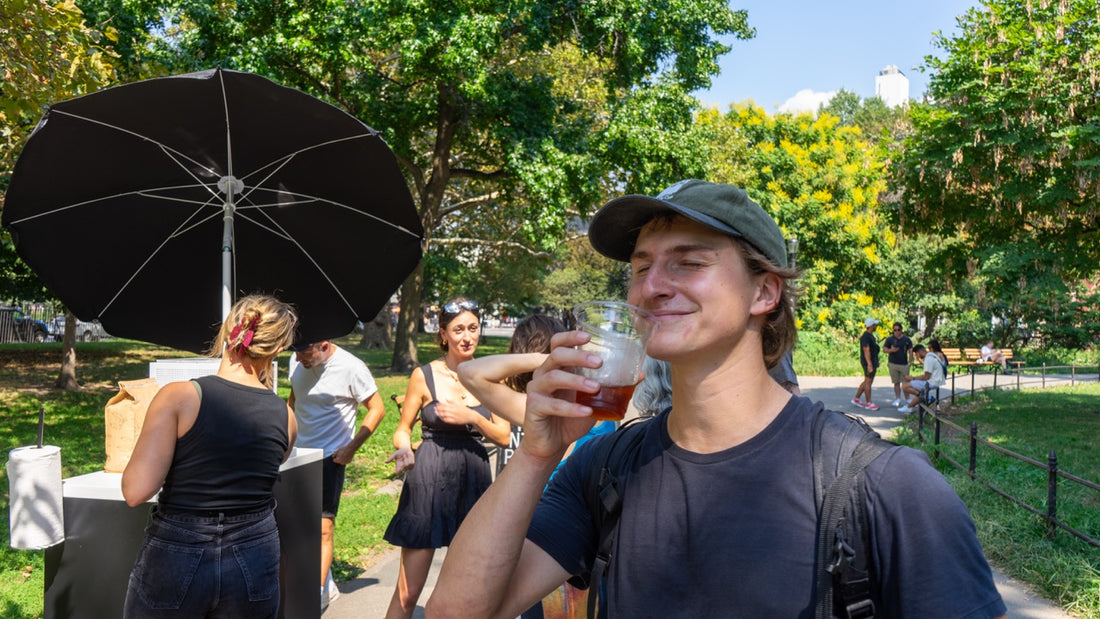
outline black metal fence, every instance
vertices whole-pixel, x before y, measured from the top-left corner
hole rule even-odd
[[[1044,519],[1047,524],[1047,537],[1053,539],[1057,530],[1061,529],[1095,547],[1100,548],[1100,541],[1060,520],[1058,514],[1059,482],[1072,483],[1097,493],[1097,497],[1092,503],[1100,500],[1100,484],[1059,469],[1056,450],[1050,450],[1046,464],[1005,448],[979,436],[977,422],[971,423],[970,428],[964,428],[939,415],[939,397],[931,404],[927,403],[928,398],[923,398],[918,408],[917,427],[917,437],[922,443],[927,441],[925,434],[927,420],[931,420],[935,455],[960,470],[966,471],[970,478],[981,483],[989,489],[1020,507]],[[1047,481],[1045,506],[1036,507],[996,485],[978,473],[979,455],[979,446],[1045,472]],[[966,436],[968,447],[968,462],[964,464],[939,448],[945,428],[959,436]],[[1078,373],[1079,366],[1045,366],[1041,367],[1041,380],[1036,385],[1045,389],[1049,381],[1053,386],[1054,380],[1048,381],[1048,370],[1070,368],[1070,385],[1075,385],[1084,375]],[[951,402],[956,400],[955,376],[951,376]],[[1100,381],[1100,368],[1095,370],[1088,365],[1089,379],[1095,374]],[[970,395],[975,392],[973,373],[971,373],[971,390],[965,394]],[[1018,371],[1014,387],[1018,389],[1022,385]],[[995,375],[993,385],[982,388],[998,388]],[[1061,385],[1065,379],[1061,374],[1059,381]]]

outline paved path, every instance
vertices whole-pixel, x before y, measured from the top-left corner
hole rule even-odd
[[[341,596],[323,613],[324,619],[347,619],[380,618],[384,616],[394,589],[399,566],[399,551],[395,549],[389,552],[377,563],[355,579],[339,585]],[[800,384],[806,396],[824,402],[829,409],[859,413],[880,433],[887,436],[904,417],[888,404],[895,398],[887,378],[878,378],[873,389],[874,401],[881,406],[880,411],[869,411],[857,408],[850,402],[860,381],[859,377],[800,377]],[[1071,617],[1052,603],[1030,592],[1026,585],[1011,579],[995,569],[994,575],[997,586],[1008,607],[1008,616],[1013,618],[1034,619],[1070,619]],[[414,618],[424,618],[423,605],[430,596],[447,549],[441,549],[436,554],[420,604],[414,614]],[[994,380],[992,374],[980,374],[974,377],[974,387],[979,388],[991,385]],[[957,395],[971,389],[970,376],[962,375],[955,383]],[[1025,374],[1020,377],[1022,387],[1039,386],[1041,377]],[[1048,376],[1047,384],[1070,384],[1069,376]],[[1015,387],[1016,376],[997,376],[998,385],[1004,386],[1006,378]],[[950,397],[950,382],[940,394],[945,399]],[[1097,374],[1074,379],[1097,382]]]

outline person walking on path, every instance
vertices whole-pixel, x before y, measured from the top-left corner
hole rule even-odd
[[[294,408],[299,424],[299,447],[323,449],[322,477],[320,581],[322,609],[340,595],[331,573],[334,550],[334,529],[344,482],[346,466],[365,441],[372,435],[385,414],[384,404],[369,369],[359,358],[328,340],[297,345],[293,348],[298,362],[290,375],[291,389],[289,403]],[[357,431],[355,425],[360,404],[368,409]]]
[[[457,298],[443,306],[439,318],[439,344],[444,356],[413,370],[392,442],[396,450],[386,461],[395,463],[395,473],[408,472],[400,494],[398,509],[384,533],[384,540],[402,548],[400,574],[386,614],[387,619],[411,618],[428,576],[435,550],[448,545],[467,514],[492,481],[488,453],[481,440],[483,436],[499,446],[509,445],[511,425],[507,419],[493,413],[461,384],[458,373],[460,365],[471,360],[477,348],[480,335],[480,320],[475,302]],[[421,421],[423,441],[415,453],[411,446],[412,428],[418,417]]]
[[[592,583],[606,600],[609,617],[804,617],[813,614],[817,602],[814,558],[818,526],[812,455],[813,422],[820,415],[838,416],[786,391],[766,373],[794,344],[792,277],[781,232],[774,220],[739,188],[688,179],[655,196],[627,196],[610,201],[590,220],[589,237],[595,250],[632,266],[627,301],[656,315],[661,326],[648,342],[648,355],[670,362],[673,407],[636,427],[619,476],[622,501],[605,581]],[[426,611],[432,617],[513,617],[571,576],[586,574],[594,565],[599,529],[585,498],[594,456],[620,433],[596,438],[571,455],[544,493],[543,487],[567,446],[593,426],[592,409],[575,402],[575,392],[596,393],[601,385],[572,371],[577,367],[599,367],[600,357],[575,347],[589,340],[582,331],[554,335],[552,352],[528,386],[524,439],[513,459],[467,517],[452,544]],[[1006,613],[965,506],[921,451],[893,445],[867,465],[859,490],[866,493],[872,581],[868,584],[876,616],[989,619]]]
[[[896,398],[892,403],[892,407],[899,408],[904,402],[902,385],[910,374],[910,366],[913,360],[913,342],[904,332],[900,322],[895,322],[892,327],[892,334],[887,337],[883,345],[883,351],[888,353],[888,369]]]
[[[863,380],[851,402],[858,407],[870,410],[876,410],[880,408],[872,402],[872,386],[879,364],[879,354],[880,348],[875,333],[879,321],[874,318],[866,318],[865,323],[865,330],[860,339],[860,361],[863,373]],[[866,403],[860,400],[861,394],[866,398]]]
[[[294,446],[296,429],[292,410],[272,389],[271,361],[293,341],[298,316],[290,306],[270,296],[249,295],[236,302],[223,323],[209,355],[222,358],[215,375],[167,384],[152,399],[136,446],[122,476],[121,489],[128,506],[139,506],[159,491],[144,540],[129,579],[122,616],[127,619],[225,617],[275,618],[280,604],[280,540],[274,512],[274,488],[281,466]]]

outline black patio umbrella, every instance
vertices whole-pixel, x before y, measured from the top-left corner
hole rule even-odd
[[[42,118],[17,161],[6,196],[2,224],[10,229],[19,255],[80,320],[99,319],[109,333],[196,352],[206,349],[233,300],[242,293],[266,292],[296,305],[300,315],[300,340],[315,341],[348,334],[359,320],[370,321],[420,260],[423,228],[393,153],[376,131],[339,109],[306,94],[249,73],[216,69],[128,84],[56,104]]]

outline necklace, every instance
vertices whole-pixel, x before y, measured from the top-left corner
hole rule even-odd
[[[456,371],[452,369],[447,365],[446,361],[442,361],[440,365],[443,369],[446,376],[447,376],[457,384],[460,390],[459,396],[464,403],[468,398],[469,394],[465,387],[462,384],[458,376]]]

